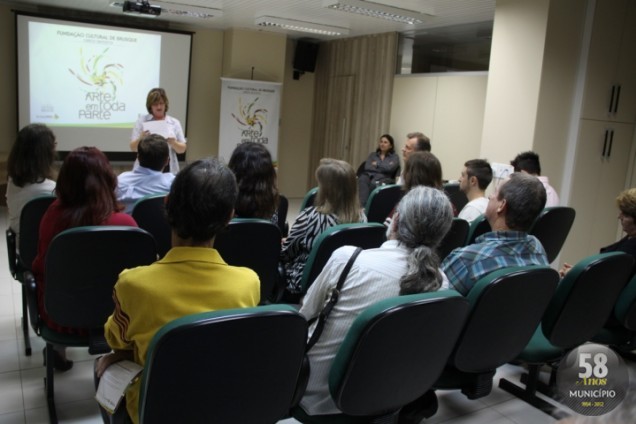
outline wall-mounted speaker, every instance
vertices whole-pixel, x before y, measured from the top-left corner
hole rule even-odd
[[[318,43],[304,40],[297,40],[293,62],[293,69],[304,72],[315,72],[316,62],[319,46]]]

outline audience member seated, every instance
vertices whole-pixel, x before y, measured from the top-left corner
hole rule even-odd
[[[409,157],[412,153],[420,151],[429,152],[431,151],[431,145],[430,138],[420,132],[411,132],[406,135],[406,139],[405,144],[401,151],[403,163],[406,164]],[[403,175],[398,178],[397,184],[403,184]]]
[[[404,172],[402,173],[403,179],[402,185],[405,192],[409,191],[413,188],[419,186],[429,187],[439,189],[443,189],[442,174],[442,167],[440,162],[435,155],[427,151],[417,151],[410,154],[408,159],[405,163]],[[394,209],[385,220],[384,224],[387,228],[387,237],[389,235]]]
[[[163,170],[167,165],[169,161],[169,147],[167,141],[163,136],[155,134],[152,134],[142,137],[137,146],[137,158],[140,166],[135,167],[132,171],[124,172],[118,176],[117,199],[126,206],[124,212],[130,214],[136,201],[147,195],[161,193],[167,193],[175,177],[173,173],[164,173]]]
[[[281,261],[284,265],[286,276],[286,300],[292,302],[296,301],[301,289],[300,283],[306,261],[316,238],[327,228],[340,224],[359,222],[366,222],[366,217],[360,206],[357,190],[357,181],[355,172],[349,163],[337,159],[323,158],[315,173],[319,188],[314,205],[301,211],[291,228],[288,237],[284,240],[281,250]]]
[[[621,224],[622,230],[627,234],[617,242],[600,249],[600,253],[611,252],[623,252],[632,255],[636,260],[636,188],[630,188],[620,193],[616,199],[616,203],[619,210],[618,218]],[[572,264],[564,263],[560,271],[562,277],[572,268]],[[633,271],[636,272],[636,264]]]
[[[541,168],[538,154],[532,151],[529,151],[518,154],[511,162],[515,172],[523,172],[534,176],[540,180],[544,186],[547,198],[545,207],[552,207],[560,205],[559,197],[556,191],[549,183],[548,177],[541,175]]]
[[[400,165],[399,156],[395,153],[393,136],[387,134],[383,134],[380,139],[378,147],[376,151],[371,153],[364,163],[364,168],[358,176],[358,188],[361,207],[365,205],[371,192],[380,185],[385,184],[391,184],[395,183],[395,177]]]
[[[224,309],[256,306],[259,302],[260,292],[258,276],[250,269],[227,265],[213,246],[215,235],[224,229],[232,217],[237,195],[237,188],[234,176],[228,168],[214,159],[195,161],[179,172],[171,188],[166,205],[168,220],[172,229],[172,248],[165,257],[153,264],[123,271],[120,275],[114,290],[115,310],[105,325],[106,340],[115,352],[97,359],[95,372],[99,378],[108,366],[122,359],[129,359],[143,366],[151,339],[160,328],[171,321],[186,315]],[[139,422],[138,409],[140,380],[137,380],[127,391],[125,399],[126,409],[120,407],[116,414],[127,412],[133,423]]]
[[[20,130],[9,154],[7,164],[8,179],[6,197],[8,212],[8,225],[16,235],[16,242],[19,246],[20,217],[23,207],[27,202],[36,197],[53,194],[55,187],[52,168],[56,154],[55,149],[56,143],[54,133],[44,124],[30,124]]]
[[[480,159],[474,159],[466,162],[460,176],[459,183],[459,188],[466,196],[469,202],[461,209],[458,217],[470,222],[474,221],[476,218],[485,213],[488,200],[485,195],[485,191],[492,180],[493,176],[492,168],[486,160]]]
[[[327,320],[318,340],[308,353],[311,371],[307,388],[300,405],[308,415],[340,414],[330,395],[328,384],[329,371],[341,343],[355,318],[364,310],[380,300],[394,296],[434,291],[440,289],[443,279],[435,249],[451,226],[453,216],[450,202],[443,192],[429,187],[417,187],[407,193],[398,206],[394,218],[389,239],[381,247],[362,251],[356,259],[342,287],[339,298]],[[325,300],[336,285],[342,271],[355,249],[353,246],[345,246],[336,250],[305,296],[300,312],[309,319],[317,317],[325,304]],[[310,336],[315,328],[315,324],[309,330]]]
[[[403,174],[404,178],[404,190],[408,191],[417,186],[423,186],[441,189],[443,188],[442,174],[442,167],[440,162],[436,156],[429,152],[419,151],[410,154],[405,166]]]
[[[111,225],[138,226],[132,217],[120,212],[121,206],[117,201],[115,194],[117,179],[106,156],[96,147],[80,147],[70,152],[64,161],[60,170],[55,191],[57,198],[45,212],[40,225],[37,255],[31,267],[37,284],[38,305],[40,306],[39,315],[49,326],[60,332],[80,334],[86,330],[63,327],[50,320],[44,307],[45,266],[45,257],[49,244],[58,233],[73,227],[97,225]],[[55,345],[55,369],[65,371],[71,368],[73,362],[66,360],[65,347]]]
[[[238,145],[233,151],[228,165],[235,175],[238,187],[238,196],[235,206],[235,216],[241,218],[259,218],[269,220],[278,226],[278,216],[277,212],[279,199],[279,194],[276,183],[277,177],[270,153],[262,143],[246,142]]]
[[[466,295],[480,278],[493,271],[507,266],[548,265],[546,254],[539,240],[527,233],[534,220],[544,208],[546,197],[545,189],[537,178],[523,173],[513,173],[510,179],[500,184],[496,192],[490,196],[485,215],[491,227],[492,231],[478,237],[475,243],[452,251],[442,263],[442,268],[450,282],[450,287]]]

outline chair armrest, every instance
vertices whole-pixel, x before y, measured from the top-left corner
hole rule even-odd
[[[11,228],[7,228],[6,233],[7,255],[8,253],[9,270],[13,278],[17,280],[17,253],[16,238],[16,234]]]
[[[40,335],[40,328],[41,322],[39,314],[37,290],[37,284],[34,276],[31,271],[26,270],[23,274],[23,283],[26,288],[29,317],[30,322],[33,329],[36,334]]]

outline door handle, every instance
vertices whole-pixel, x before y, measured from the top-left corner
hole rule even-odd
[[[613,114],[617,114],[619,102],[621,90],[621,85],[617,85],[616,94],[615,98],[614,99]]]
[[[602,156],[604,159],[606,156],[606,151],[608,142],[609,130],[606,129],[605,132],[604,143],[603,147]]]
[[[612,129],[613,130],[609,130],[610,134],[609,142],[609,146],[607,154],[607,158],[609,159],[609,157],[610,157],[613,144],[613,140],[614,130]]]

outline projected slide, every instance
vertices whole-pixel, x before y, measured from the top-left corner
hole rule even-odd
[[[156,34],[38,22],[28,22],[29,46],[29,77],[30,121],[56,126],[131,128],[140,113],[145,111],[145,100],[149,88],[160,86],[161,54],[161,36]]]

